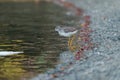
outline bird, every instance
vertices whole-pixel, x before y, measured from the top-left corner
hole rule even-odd
[[[74,35],[79,31],[79,28],[75,27],[77,28],[73,27],[64,27],[58,26],[55,28],[55,32],[56,30],[60,36],[67,37],[69,38],[68,43],[68,47],[71,51],[73,46],[73,44],[72,46],[73,42],[73,41],[75,37]]]
[[[55,32],[56,30],[60,36],[69,37],[70,37],[78,32],[77,28],[71,27],[64,27],[58,26],[55,28]]]

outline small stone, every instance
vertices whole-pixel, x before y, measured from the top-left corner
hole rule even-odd
[[[120,41],[120,36],[118,36],[118,40]]]

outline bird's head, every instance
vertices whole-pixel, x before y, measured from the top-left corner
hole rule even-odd
[[[56,26],[55,31],[59,31],[61,28],[60,26]]]

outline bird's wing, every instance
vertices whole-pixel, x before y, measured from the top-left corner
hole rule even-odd
[[[72,27],[65,27],[64,30],[66,32],[73,32],[77,30],[76,28]]]

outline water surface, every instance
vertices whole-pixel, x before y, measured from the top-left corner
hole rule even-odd
[[[24,80],[25,78],[29,78],[33,76],[43,72],[49,69],[54,67],[55,64],[57,64],[59,53],[67,49],[67,39],[63,37],[60,37],[54,30],[55,26],[60,25],[73,25],[72,20],[76,18],[68,16],[65,15],[66,11],[66,10],[54,4],[50,3],[41,2],[37,4],[35,3],[30,2],[24,3],[17,3],[3,2],[1,3],[0,4],[0,51],[24,51],[24,53],[22,54],[8,56],[2,57],[1,55],[0,60],[0,80]]]

